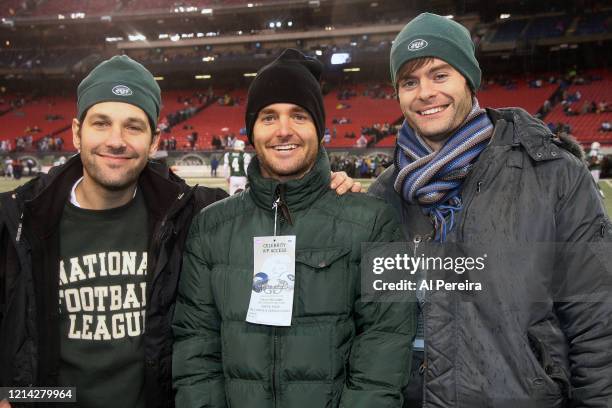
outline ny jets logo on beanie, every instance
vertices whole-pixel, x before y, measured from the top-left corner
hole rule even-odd
[[[416,39],[409,43],[408,48],[409,51],[417,51],[426,47],[427,47],[428,43],[428,42],[422,39]]]
[[[112,88],[112,92],[116,95],[121,96],[128,96],[133,95],[133,91],[128,87],[124,85],[118,85]]]

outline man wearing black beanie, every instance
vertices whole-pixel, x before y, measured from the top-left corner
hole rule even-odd
[[[401,235],[385,202],[360,194],[338,195],[329,189],[330,167],[326,152],[320,144],[325,116],[319,82],[321,63],[289,48],[272,63],[261,70],[249,90],[246,118],[248,136],[258,155],[247,168],[250,188],[204,210],[194,221],[187,243],[173,323],[174,335],[173,371],[177,408],[191,406],[250,408],[352,407],[402,407],[402,390],[407,378],[415,320],[413,303],[365,302],[360,297],[361,242],[393,241]]]

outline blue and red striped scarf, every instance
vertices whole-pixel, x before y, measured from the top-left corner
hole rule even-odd
[[[398,134],[395,163],[398,173],[394,186],[395,190],[408,202],[419,204],[425,213],[431,217],[434,227],[436,241],[443,242],[455,223],[455,213],[463,209],[460,191],[463,182],[481,153],[487,145],[493,133],[493,125],[484,109],[480,108],[478,101],[474,97],[472,109],[463,124],[452,134],[439,151],[433,151],[422,138],[405,121]]]

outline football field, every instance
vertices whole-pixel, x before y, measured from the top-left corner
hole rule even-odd
[[[227,181],[223,178],[219,177],[217,178],[190,178],[185,180],[191,185],[195,185],[196,184],[211,187],[218,187],[227,190]],[[600,185],[605,195],[605,204],[609,215],[612,215],[612,179],[600,181]],[[0,192],[7,191],[13,189],[29,180],[28,178],[23,178],[19,180],[0,178]],[[363,186],[367,189],[373,181],[373,179],[359,179]]]

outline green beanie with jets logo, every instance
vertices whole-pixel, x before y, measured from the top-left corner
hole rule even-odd
[[[84,113],[93,105],[103,102],[122,102],[134,105],[142,109],[148,117],[153,131],[155,130],[160,111],[161,99],[161,93],[160,88],[153,76],[144,66],[125,55],[113,57],[99,64],[79,84],[77,92],[78,97],[77,104],[77,118],[82,121]]]
[[[451,65],[464,76],[471,89],[475,91],[480,87],[481,77],[481,72],[478,62],[475,57],[475,47],[468,29],[451,19],[430,13],[422,13],[409,22],[400,32],[395,39],[390,54],[390,67],[393,86],[397,87],[397,76],[404,64],[411,60],[432,57],[440,59]]]

